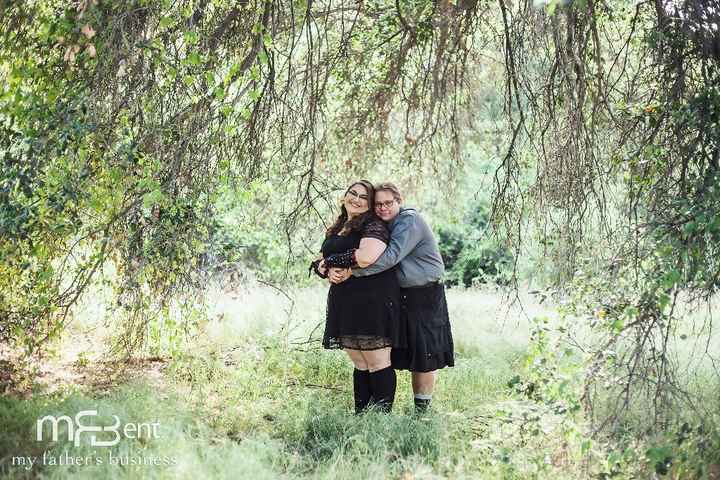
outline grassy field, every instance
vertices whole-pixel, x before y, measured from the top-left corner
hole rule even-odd
[[[457,353],[457,366],[441,371],[430,416],[413,416],[408,372],[399,373],[398,393],[393,414],[352,415],[351,365],[342,352],[323,351],[314,339],[321,334],[326,290],[320,287],[282,293],[257,284],[251,288],[216,292],[211,296],[211,318],[175,357],[146,357],[127,361],[123,368],[103,359],[102,342],[111,327],[101,322],[97,303],[89,304],[56,348],[57,355],[41,364],[36,384],[0,398],[0,473],[9,478],[319,478],[336,479],[398,478],[403,480],[441,478],[588,478],[606,474],[629,478],[646,468],[637,458],[606,462],[612,448],[584,438],[582,419],[559,414],[514,392],[507,383],[523,370],[532,317],[554,315],[528,295],[521,304],[510,305],[497,291],[453,290],[447,294]],[[113,414],[124,424],[159,424],[155,435],[122,436],[113,447],[91,446],[86,435],[77,447],[61,433],[57,441],[35,439],[36,420],[46,415],[74,415],[81,410],[97,410],[100,419],[94,424],[113,425]],[[625,471],[616,470],[621,461],[635,463]]]

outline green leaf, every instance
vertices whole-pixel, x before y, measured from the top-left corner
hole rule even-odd
[[[167,17],[164,17],[160,20],[159,25],[162,28],[166,28],[174,24],[175,23],[175,19],[174,18],[170,16],[165,16]]]
[[[662,281],[663,287],[666,289],[670,289],[674,287],[678,282],[681,277],[680,271],[673,269],[665,274]]]
[[[164,47],[162,41],[158,38],[154,38],[151,42],[150,40],[149,46],[152,50],[163,51]]]
[[[213,91],[214,98],[219,101],[225,100],[224,99],[226,95],[225,90],[225,89],[220,86],[216,86]]]
[[[272,37],[267,33],[266,32],[263,36],[263,43],[266,49],[267,48],[268,49],[272,47],[273,43],[272,41]]]
[[[186,42],[190,45],[195,45],[198,41],[198,36],[196,32],[192,31],[186,31],[184,34],[184,38]]]
[[[638,314],[638,310],[635,306],[629,305],[631,306],[628,306],[624,309],[623,314],[626,318],[631,319],[631,320],[636,318]]]
[[[187,60],[190,65],[197,66],[199,65],[203,62],[199,53],[195,51],[193,51],[187,56]]]
[[[259,81],[261,78],[260,70],[258,66],[259,65],[253,65],[250,69],[250,76],[252,80]]]
[[[546,10],[548,15],[553,16],[557,7],[558,3],[559,0],[552,0],[551,2],[547,4],[547,8]]]
[[[683,225],[683,232],[685,235],[689,235],[696,231],[697,230],[695,221],[690,221]]]

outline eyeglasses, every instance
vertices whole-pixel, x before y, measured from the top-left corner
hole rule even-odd
[[[394,204],[396,200],[392,199],[385,202],[376,202],[375,204],[375,208],[378,209],[390,209]]]
[[[366,194],[358,194],[355,190],[351,189],[346,192],[346,196],[349,195],[357,199],[363,200],[367,202],[368,198]]]

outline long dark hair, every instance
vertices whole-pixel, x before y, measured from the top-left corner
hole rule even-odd
[[[355,217],[348,221],[348,214],[343,202],[341,206],[341,212],[335,222],[326,232],[326,237],[337,234],[344,229],[348,232],[359,231],[368,220],[374,216],[374,202],[375,190],[371,182],[367,180],[361,180],[353,183],[348,187],[344,195],[345,197],[355,185],[361,185],[365,187],[367,191],[368,211]]]

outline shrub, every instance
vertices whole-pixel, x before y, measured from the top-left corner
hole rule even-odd
[[[436,230],[440,252],[446,267],[446,282],[450,285],[470,286],[480,283],[492,283],[507,284],[512,262],[510,251],[496,240],[491,234],[488,223],[488,206],[484,203],[478,203],[472,207],[459,223],[440,224]]]

